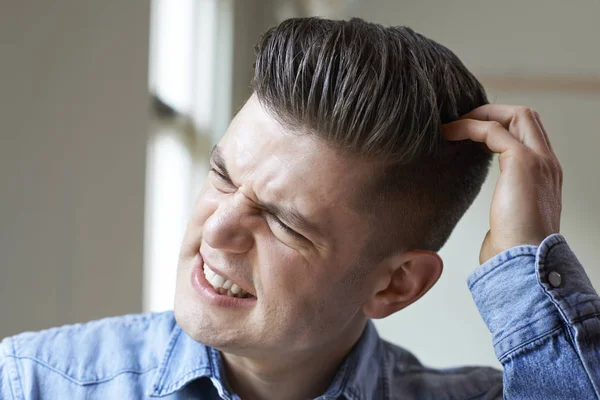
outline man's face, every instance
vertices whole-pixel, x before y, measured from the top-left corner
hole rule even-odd
[[[357,280],[358,262],[368,230],[366,217],[358,214],[351,205],[351,200],[370,171],[366,164],[340,156],[320,140],[307,136],[288,133],[264,111],[254,95],[233,120],[227,132],[213,152],[210,173],[199,195],[183,241],[178,268],[175,312],[177,320],[189,336],[205,344],[239,355],[268,355],[264,351],[283,352],[313,348],[341,338],[345,332],[364,321],[361,307],[372,295],[368,276]],[[224,289],[216,290],[204,274],[205,265],[253,296],[246,298],[223,295]]]

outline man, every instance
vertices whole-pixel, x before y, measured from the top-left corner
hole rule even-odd
[[[4,398],[69,398],[130,399],[148,397],[214,399],[496,399],[595,399],[600,390],[600,300],[563,237],[559,235],[562,173],[538,114],[524,107],[489,105],[481,86],[451,51],[405,27],[386,28],[359,20],[335,21],[308,18],[288,20],[267,32],[258,45],[252,94],[211,154],[211,170],[196,203],[181,248],[174,313],[128,316],[15,336],[4,340],[0,354],[0,392]],[[379,339],[370,319],[386,317],[410,305],[428,291],[441,275],[442,262],[437,253],[478,193],[486,176],[492,152],[499,153],[501,174],[494,193],[489,230],[481,247],[480,265],[469,278],[469,288],[492,336],[504,373],[488,368],[432,369],[422,366],[412,354]]]

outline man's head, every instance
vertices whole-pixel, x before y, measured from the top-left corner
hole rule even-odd
[[[267,32],[258,44],[252,96],[233,121],[212,155],[212,170],[197,201],[180,253],[175,311],[178,322],[192,338],[237,355],[268,358],[332,348],[332,343],[351,343],[360,332],[367,317],[384,317],[414,302],[435,283],[441,272],[441,261],[436,254],[479,191],[487,173],[491,156],[473,142],[448,143],[441,137],[441,125],[487,102],[484,90],[453,53],[442,46],[404,27],[386,28],[360,20],[336,21],[312,18],[288,20]],[[200,269],[204,263],[254,295],[250,298],[231,302],[212,292]]]

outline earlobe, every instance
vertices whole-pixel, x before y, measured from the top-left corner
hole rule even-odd
[[[438,280],[443,269],[443,263],[439,255],[433,252],[421,250],[409,250],[389,260],[390,269],[379,278],[379,286],[384,288],[375,292],[372,297],[363,307],[363,311],[367,317],[377,319],[386,317],[404,308],[413,303],[425,294]]]

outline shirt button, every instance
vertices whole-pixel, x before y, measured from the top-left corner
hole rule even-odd
[[[555,288],[559,287],[560,286],[562,282],[562,278],[560,274],[554,271],[551,271],[548,275],[548,280],[551,286]]]

